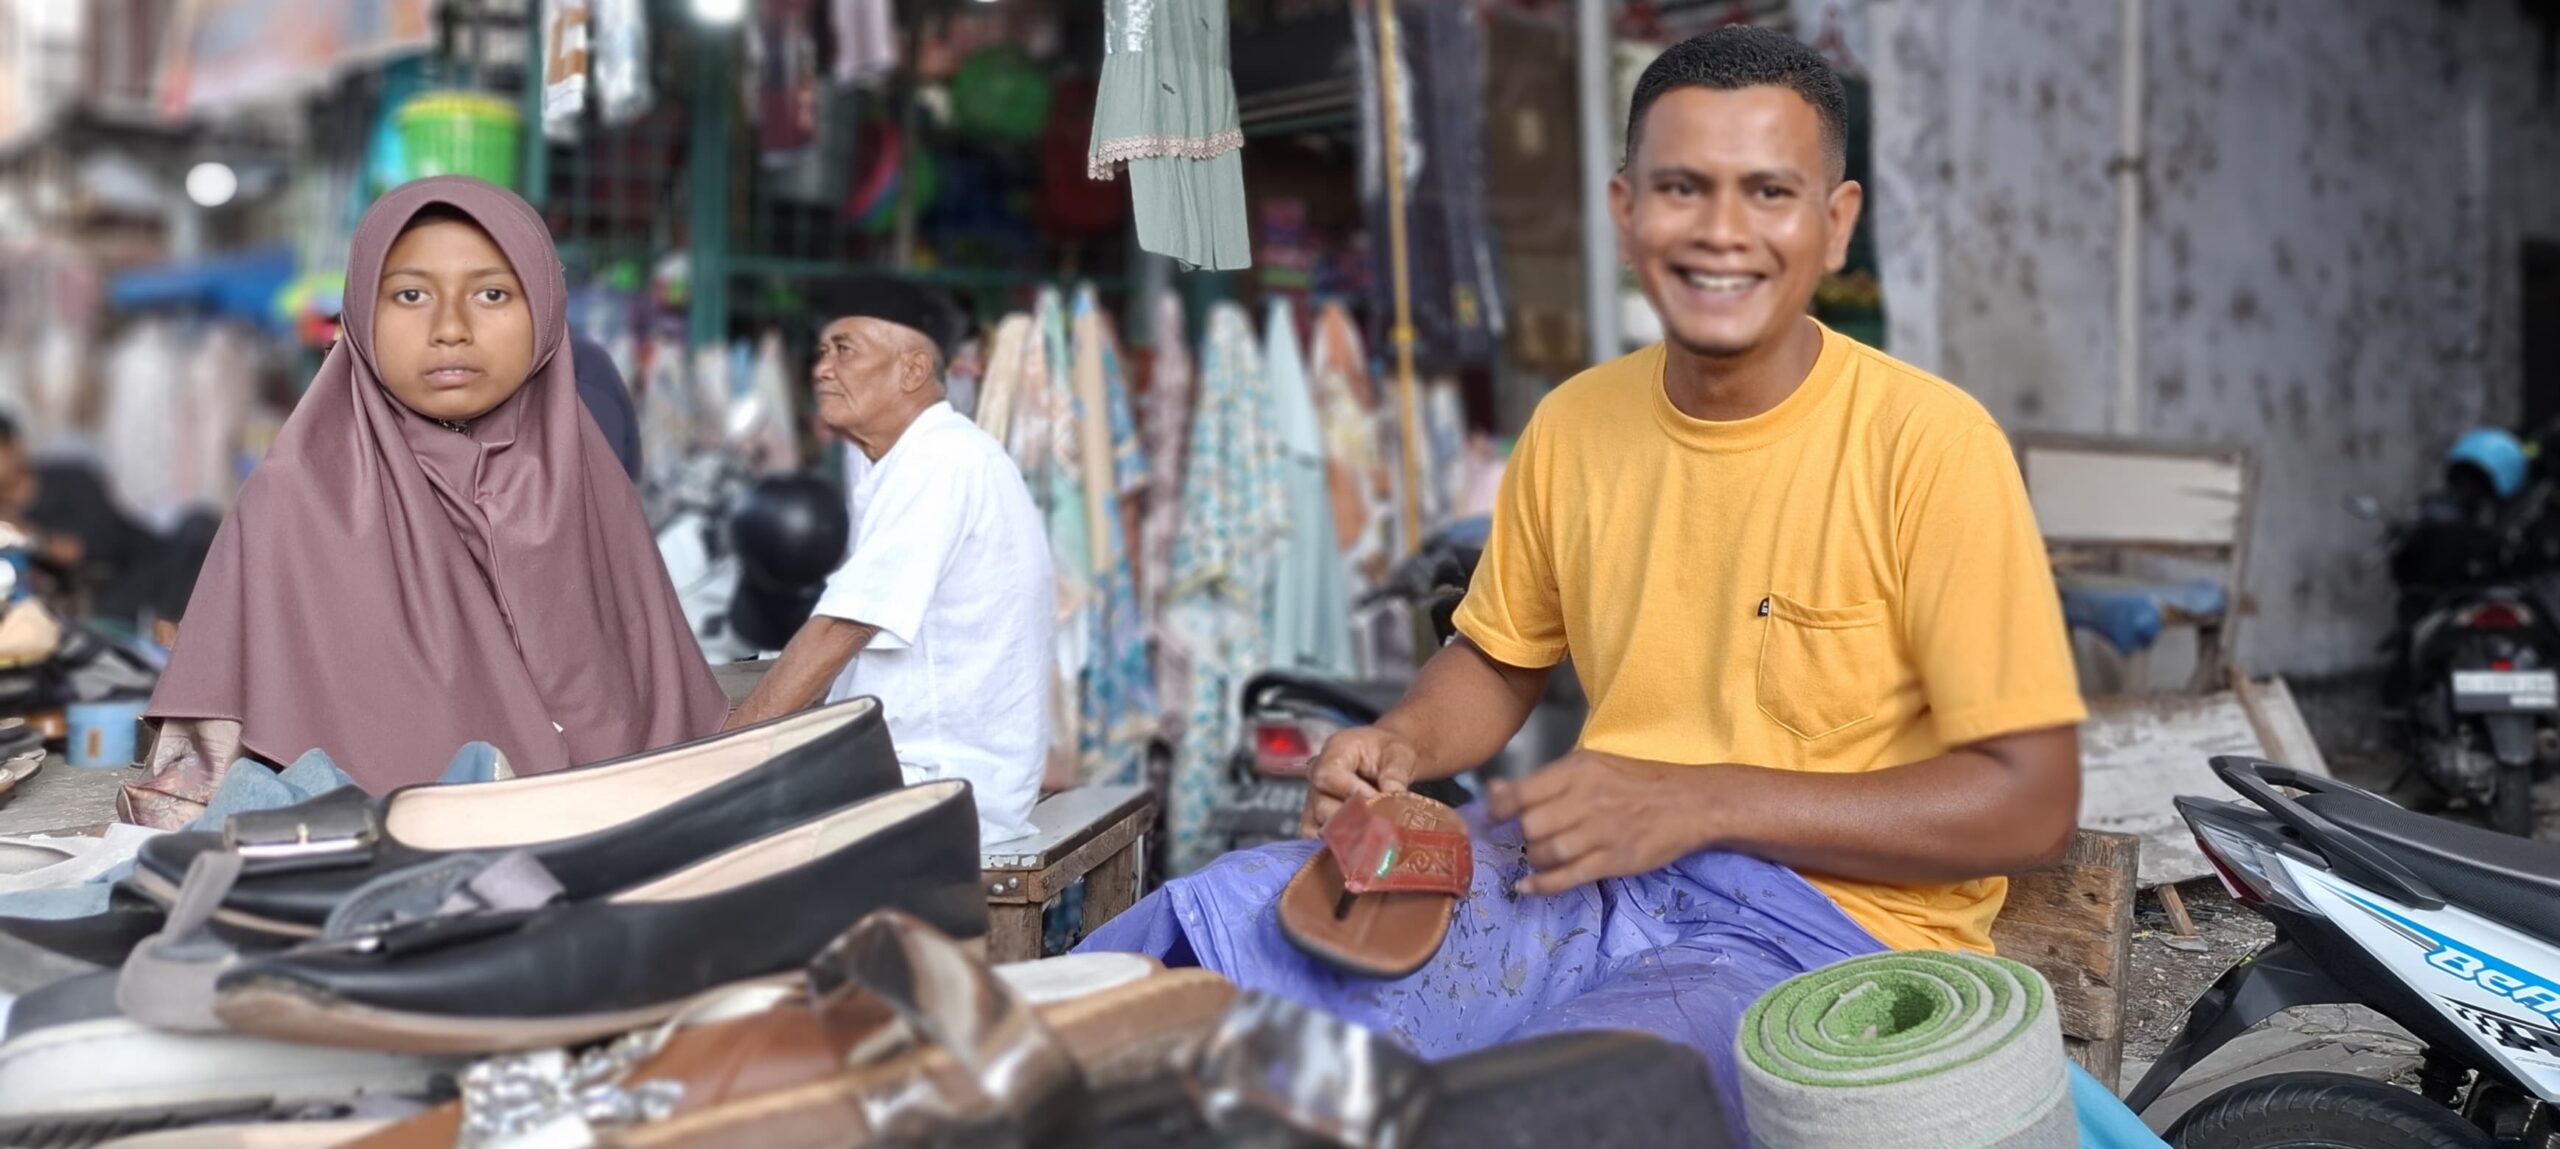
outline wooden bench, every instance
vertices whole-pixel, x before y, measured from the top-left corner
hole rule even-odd
[[[1136,900],[1142,867],[1140,852],[1156,813],[1152,795],[1142,786],[1104,786],[1064,791],[1041,801],[1032,812],[1033,835],[986,847],[982,859],[989,915],[988,958],[992,963],[1042,958],[1043,912],[1048,901],[1082,881],[1085,886],[1081,926],[1087,933],[1129,908]]]
[[[2007,902],[1991,933],[2000,954],[2037,970],[2053,988],[2068,1055],[2106,1087],[2115,1088],[2121,1068],[2124,1033],[2123,995],[2130,988],[2129,959],[2140,842],[2134,835],[2081,830],[2061,862],[2010,878]]]

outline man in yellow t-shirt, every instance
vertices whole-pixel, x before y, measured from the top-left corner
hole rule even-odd
[[[1630,112],[1627,164],[1610,189],[1623,254],[1662,320],[1666,342],[1587,371],[1547,396],[1517,443],[1482,562],[1456,621],[1463,638],[1435,656],[1403,702],[1374,726],[1337,735],[1318,760],[1302,828],[1316,832],[1346,798],[1456,774],[1492,757],[1522,725],[1557,663],[1570,655],[1593,703],[1578,751],[1522,780],[1493,785],[1492,816],[1517,820],[1534,872],[1516,888],[1540,896],[1659,869],[1703,849],[1743,853],[1793,868],[1888,947],[1986,950],[2008,874],[2057,858],[2073,834],[2080,785],[2076,725],[2084,717],[2057,598],[2021,480],[2003,434],[1979,404],[1952,386],[1826,329],[1805,315],[1819,278],[1842,265],[1863,192],[1846,178],[1842,90],[1817,55],[1778,35],[1731,28],[1674,48],[1644,76]]]

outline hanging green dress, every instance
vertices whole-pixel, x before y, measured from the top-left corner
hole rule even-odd
[[[1251,266],[1241,159],[1243,141],[1229,61],[1227,4],[1222,0],[1105,0],[1105,51],[1088,154],[1088,177],[1108,181],[1120,168],[1127,170],[1140,247],[1196,268],[1231,271]]]

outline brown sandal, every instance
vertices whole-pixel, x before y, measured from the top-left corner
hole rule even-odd
[[[1450,807],[1412,793],[1398,793],[1345,804],[1323,830],[1324,845],[1289,882],[1279,900],[1279,923],[1285,935],[1303,951],[1344,972],[1384,979],[1401,979],[1425,967],[1441,948],[1458,899],[1468,893],[1473,871],[1472,852],[1462,819]]]
[[[811,965],[808,993],[778,1000],[740,997],[738,1014],[633,1035],[562,1068],[526,1057],[477,1067],[465,1079],[465,1094],[492,1102],[470,1114],[478,1134],[521,1131],[555,1118],[569,1101],[601,1144],[639,1147],[893,1143],[922,1126],[980,1120],[1052,1133],[1086,1091],[1171,1073],[1175,1055],[1208,1031],[1236,993],[1226,978],[1205,969],[1165,970],[1151,959],[1125,954],[1081,955],[1012,967],[997,977],[965,949],[903,914],[885,910],[866,919]],[[455,1101],[378,1132],[348,1149],[443,1149],[465,1132],[465,1105]],[[990,1055],[1003,1064],[1004,1087],[988,1089],[974,1079]]]

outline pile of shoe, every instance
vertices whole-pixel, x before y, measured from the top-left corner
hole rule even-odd
[[[863,698],[625,760],[553,774],[462,786],[418,786],[374,798],[350,787],[280,810],[237,816],[219,833],[177,833],[149,840],[111,909],[89,920],[9,923],[15,939],[105,967],[22,995],[0,1048],[0,1145],[87,1144],[115,1134],[207,1119],[382,1110],[436,1095],[470,1055],[584,1045],[652,1027],[743,990],[793,982],[807,962],[876,910],[899,910],[936,935],[973,945],[985,932],[974,802],[964,781],[905,785],[876,701]]]
[[[8,936],[99,967],[18,997],[0,1045],[0,1146],[285,1149],[347,1145],[358,1149],[930,1145],[1220,1145],[1309,1136],[1375,1149],[1541,1143],[1556,1133],[1582,1144],[1720,1145],[1724,1126],[1697,1056],[1649,1037],[1567,1034],[1430,1066],[1347,1022],[1236,988],[1221,975],[1124,954],[1087,954],[988,968],[975,808],[966,782],[904,785],[877,703],[863,698],[624,761],[499,782],[406,788],[375,799],[352,789],[230,820],[223,831],[152,838],[108,912],[72,922],[6,922]]]

